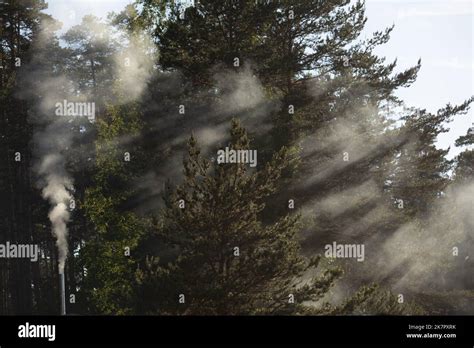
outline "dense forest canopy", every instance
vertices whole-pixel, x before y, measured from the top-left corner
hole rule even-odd
[[[461,314],[472,313],[474,225],[472,213],[474,190],[474,127],[455,142],[463,151],[451,161],[435,144],[439,134],[447,132],[454,117],[465,117],[473,97],[458,105],[449,104],[434,113],[407,105],[395,95],[400,88],[408,88],[416,80],[422,61],[405,70],[373,52],[379,45],[389,45],[393,25],[364,39],[360,36],[366,22],[364,1],[335,0],[275,1],[198,1],[138,0],[104,21],[91,14],[61,35],[59,22],[44,12],[48,5],[45,0],[5,0],[0,2],[0,295],[0,314],[57,314],[59,310],[58,273],[66,274],[67,313],[80,314]],[[19,245],[38,246],[38,260],[18,256]]]

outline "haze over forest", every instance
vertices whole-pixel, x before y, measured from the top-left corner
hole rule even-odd
[[[48,3],[42,0],[4,0],[0,2],[0,205],[0,314],[58,314],[60,309],[60,275],[65,274],[66,314],[133,315],[232,315],[473,314],[474,180],[473,126],[455,140],[456,155],[436,145],[440,135],[448,132],[453,121],[468,117],[473,98],[467,90],[462,103],[449,103],[435,112],[407,104],[400,96],[400,89],[410,89],[424,63],[416,61],[407,69],[374,53],[382,46],[390,45],[392,22],[369,37],[362,36],[367,20],[364,1],[190,1],[139,0],[101,19],[90,13],[66,31],[47,11]]]

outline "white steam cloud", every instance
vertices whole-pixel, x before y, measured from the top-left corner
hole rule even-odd
[[[71,201],[71,196],[68,190],[72,190],[72,184],[69,177],[65,175],[63,157],[57,154],[50,154],[43,157],[38,173],[44,177],[46,184],[42,191],[42,197],[50,202],[53,207],[48,216],[52,225],[52,231],[56,239],[56,244],[58,248],[59,272],[64,273],[65,262],[68,254],[68,249],[67,234],[68,236],[67,222],[69,221],[70,215],[67,204]]]
[[[414,220],[400,227],[394,235],[384,242],[376,256],[376,266],[380,271],[388,273],[402,266],[404,271],[394,286],[399,289],[417,289],[450,288],[456,287],[455,280],[460,278],[453,277],[456,273],[464,275],[460,279],[468,276],[466,265],[472,255],[472,241],[474,237],[474,218],[472,214],[472,208],[474,204],[474,183],[448,189],[446,197],[433,206],[430,216],[422,220]]]
[[[124,50],[115,54],[113,58],[114,62],[115,73],[119,82],[120,100],[121,103],[134,101],[140,98],[153,74],[154,70],[154,64],[153,43],[151,37],[145,33],[133,34],[128,37],[128,45]],[[127,34],[121,33],[123,37]]]
[[[48,215],[58,250],[58,267],[60,273],[64,273],[65,265],[68,255],[68,223],[71,217],[69,207],[72,199],[73,181],[71,174],[67,172],[66,163],[67,153],[73,145],[73,138],[79,134],[70,117],[56,117],[54,111],[55,104],[63,100],[74,101],[83,99],[94,102],[111,98],[115,102],[125,103],[138,99],[144,90],[153,71],[153,58],[149,51],[150,41],[146,35],[127,36],[123,31],[116,34],[126,37],[127,46],[115,51],[112,57],[112,69],[117,85],[110,89],[96,91],[101,95],[85,89],[77,89],[72,77],[65,74],[57,74],[50,70],[44,63],[51,51],[58,48],[50,45],[54,42],[55,30],[59,29],[54,22],[44,21],[41,26],[41,31],[34,48],[35,54],[30,64],[25,67],[22,77],[23,88],[20,94],[25,100],[34,100],[29,116],[30,121],[34,126],[34,134],[33,139],[36,162],[34,167],[39,179],[37,185],[41,190],[43,199],[47,200],[52,207]],[[107,46],[110,35],[114,28],[104,23],[97,23],[88,18],[88,30],[94,33],[96,46]],[[127,139],[118,139],[123,142]],[[95,76],[100,79],[102,75]]]
[[[58,265],[60,273],[64,273],[65,264],[68,254],[68,244],[67,240],[68,234],[67,224],[70,218],[70,213],[68,209],[72,197],[70,193],[73,189],[73,181],[71,176],[67,173],[65,155],[72,143],[73,136],[72,127],[68,122],[68,118],[55,116],[54,109],[55,104],[64,99],[68,99],[71,86],[70,81],[64,76],[53,73],[47,63],[51,50],[55,50],[53,35],[57,27],[53,21],[42,21],[40,35],[32,48],[33,52],[31,61],[21,69],[19,79],[21,87],[17,95],[29,104],[29,121],[33,126],[33,151],[36,161],[33,168],[38,176],[37,187],[41,189],[43,198],[49,202],[52,207],[48,216],[51,223],[52,233],[55,237],[58,250]]]

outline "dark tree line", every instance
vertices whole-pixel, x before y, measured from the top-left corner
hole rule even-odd
[[[435,113],[406,107],[394,93],[414,82],[422,62],[398,73],[395,64],[373,54],[376,47],[388,43],[393,26],[364,41],[359,38],[366,21],[364,3],[345,0],[323,1],[199,1],[190,6],[180,2],[139,0],[103,22],[91,15],[58,38],[56,21],[42,12],[48,5],[42,0],[8,0],[0,3],[0,103],[1,107],[0,144],[0,243],[38,243],[43,253],[39,261],[0,259],[0,314],[56,314],[58,310],[57,250],[48,219],[49,203],[43,199],[34,167],[41,155],[35,147],[35,136],[44,124],[35,121],[47,99],[43,81],[55,81],[56,103],[67,97],[96,102],[96,122],[70,119],[71,146],[57,149],[66,158],[66,169],[73,180],[75,205],[68,226],[69,255],[66,268],[69,313],[87,314],[274,314],[421,313],[419,305],[398,305],[395,295],[380,288],[387,287],[404,272],[403,266],[382,278],[347,263],[332,264],[318,255],[328,241],[350,242],[385,241],[407,223],[429,218],[434,205],[450,200],[447,187],[473,184],[473,150],[465,149],[454,161],[447,160],[447,150],[436,149],[435,142],[453,116],[465,114],[473,98],[458,106],[449,105]],[[236,150],[258,149],[258,166],[254,170],[243,164],[216,163],[216,150],[227,146]],[[338,303],[327,301],[330,288],[346,277],[353,286],[348,297]],[[472,290],[473,284],[465,278],[473,263],[458,261],[463,289]],[[473,129],[457,140],[456,146],[473,145]],[[341,210],[325,209],[320,205],[336,196]],[[376,208],[379,215],[373,222],[360,222]],[[472,230],[472,222],[464,221],[462,227],[454,220],[457,229]],[[147,79],[142,76],[147,60],[152,62]],[[465,240],[466,252],[473,241]],[[152,45],[144,47],[149,37]]]

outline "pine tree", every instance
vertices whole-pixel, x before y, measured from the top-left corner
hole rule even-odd
[[[273,125],[269,135],[261,144],[262,154],[271,153],[283,146],[298,147],[302,155],[301,166],[288,168],[283,176],[287,179],[280,193],[281,199],[270,198],[267,203],[270,213],[285,209],[278,202],[297,197],[299,207],[338,193],[352,186],[359,185],[373,177],[382,188],[384,181],[382,163],[405,142],[387,129],[390,125],[379,109],[390,101],[395,105],[400,103],[393,94],[397,88],[409,86],[415,79],[421,64],[395,74],[396,61],[387,64],[384,59],[373,54],[377,46],[388,43],[393,27],[374,33],[367,41],[359,38],[366,22],[364,2],[335,1],[323,2],[315,0],[298,2],[290,1],[255,2],[251,1],[201,1],[191,5],[184,2],[164,2],[160,4],[139,0],[138,11],[141,24],[150,30],[160,50],[160,64],[165,71],[179,71],[198,88],[212,89],[214,82],[212,77],[218,67],[240,72],[243,66],[250,66],[264,86],[268,98],[280,101],[280,107],[270,111],[269,120]],[[339,167],[332,174],[310,185],[298,185],[308,177],[317,177],[322,169],[329,166]],[[337,133],[341,124],[354,129],[346,138]],[[324,143],[339,136],[335,144],[321,144],[311,151],[312,143]],[[361,213],[370,209],[375,202],[370,202],[359,208]],[[341,162],[345,151],[352,152],[348,163]],[[352,138],[360,138],[355,145]],[[239,65],[233,64],[237,57]],[[383,197],[384,204],[390,200]],[[272,219],[271,213],[266,218]]]
[[[405,118],[406,122],[402,130],[409,141],[395,153],[395,166],[389,178],[390,182],[387,188],[393,198],[403,200],[404,210],[404,215],[411,218],[427,213],[437,199],[441,197],[450,181],[449,172],[453,166],[453,162],[445,158],[449,150],[438,149],[435,144],[439,134],[447,131],[444,125],[452,120],[452,116],[465,114],[469,110],[470,104],[474,99],[470,98],[461,104],[456,106],[448,105],[434,114],[421,109]]]
[[[165,207],[157,224],[157,234],[159,239],[168,246],[168,254],[163,259],[151,258],[147,264],[137,275],[142,287],[143,304],[149,313],[160,314],[285,314],[322,313],[330,307],[317,307],[308,305],[321,300],[341,273],[340,269],[335,268],[317,272],[319,257],[307,259],[301,255],[297,233],[300,227],[299,215],[285,214],[270,226],[262,223],[260,215],[265,206],[264,199],[274,192],[283,170],[289,165],[291,149],[283,148],[274,154],[271,161],[254,171],[250,170],[242,163],[213,163],[201,154],[195,138],[191,137],[188,143],[188,155],[184,162],[185,181],[175,188],[168,186],[164,199]],[[233,120],[229,148],[233,150],[250,150],[250,141],[239,121]]]
[[[195,94],[203,95],[202,91],[217,90],[203,105],[219,98],[221,93],[213,78],[216,71],[229,71],[240,74],[249,66],[262,83],[268,99],[280,101],[279,107],[269,111],[268,119],[262,117],[262,123],[271,120],[272,129],[259,146],[263,154],[271,154],[285,145],[299,150],[300,159],[283,171],[279,189],[264,199],[266,205],[260,216],[267,223],[275,223],[285,211],[288,199],[294,199],[305,215],[301,233],[306,239],[303,245],[305,253],[318,253],[325,242],[337,238],[343,242],[356,240],[362,243],[372,237],[381,241],[391,236],[403,224],[418,214],[425,213],[442,194],[449,181],[448,174],[452,163],[445,159],[446,152],[435,147],[436,136],[443,131],[442,124],[454,115],[464,112],[471,100],[456,107],[448,106],[435,114],[424,113],[421,119],[409,112],[404,114],[405,125],[401,127],[393,122],[397,115],[392,111],[404,105],[396,96],[396,90],[414,83],[421,65],[421,59],[408,69],[397,72],[397,61],[389,62],[375,54],[375,49],[389,41],[393,27],[373,33],[367,40],[360,37],[366,22],[364,2],[360,1],[316,1],[288,1],[255,2],[251,1],[200,1],[192,5],[185,2],[158,2],[140,1],[136,8],[140,23],[152,34],[160,51],[159,65],[164,71],[183,75],[186,82],[191,80]],[[337,200],[339,209],[325,211],[324,202]],[[271,157],[262,155],[263,162]],[[175,100],[184,100],[180,94]],[[361,274],[360,268],[352,274]]]
[[[0,243],[35,243],[40,245],[50,259],[34,264],[25,260],[15,260],[1,259],[0,264],[0,314],[32,314],[40,310],[51,313],[51,305],[56,297],[51,290],[57,282],[50,266],[55,263],[54,257],[55,251],[50,232],[42,235],[42,231],[38,231],[47,218],[47,213],[41,216],[36,214],[46,206],[32,182],[33,152],[31,141],[33,128],[29,118],[36,111],[35,104],[41,97],[36,90],[24,86],[25,77],[33,81],[32,67],[50,71],[54,69],[54,58],[58,42],[53,38],[42,46],[42,50],[33,49],[43,42],[41,26],[46,24],[53,28],[57,23],[48,15],[41,12],[47,7],[45,1],[35,0],[24,1],[18,0],[0,1],[0,178]],[[51,50],[49,60],[44,59],[47,50]],[[16,154],[20,154],[21,161],[15,161]]]
[[[85,198],[81,205],[90,224],[89,228],[92,232],[79,248],[79,264],[83,270],[79,283],[81,290],[78,295],[80,305],[87,313],[108,314],[133,314],[137,297],[134,285],[134,273],[140,257],[136,251],[144,233],[147,220],[125,207],[127,200],[135,193],[131,182],[136,178],[144,161],[139,148],[128,142],[124,142],[122,137],[138,133],[141,127],[136,102],[119,106],[109,106],[105,115],[98,123],[98,137],[96,141],[96,166],[93,185],[86,189]]]
[[[473,181],[474,175],[474,150],[468,148],[460,153],[457,158],[456,162],[455,175],[455,181],[458,183],[468,183]],[[474,143],[474,127],[470,127],[466,135],[462,136],[457,139],[455,144],[457,147],[473,145]]]
[[[83,16],[82,22],[68,30],[62,37],[67,46],[65,50],[65,61],[69,78],[75,83],[76,93],[84,95],[90,98],[92,96],[96,99],[105,92],[113,81],[113,56],[117,49],[118,44],[113,37],[109,26],[101,21],[96,17],[92,15]]]

